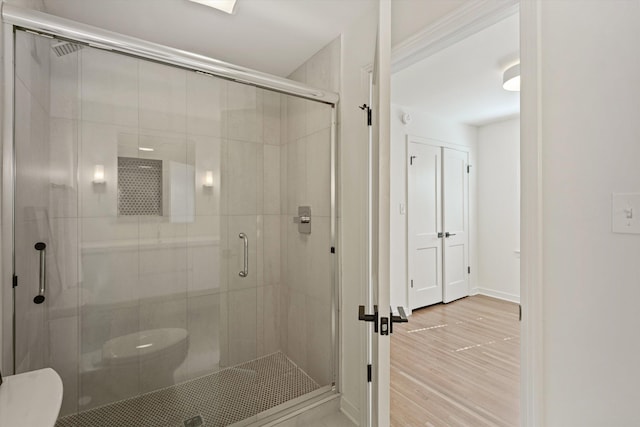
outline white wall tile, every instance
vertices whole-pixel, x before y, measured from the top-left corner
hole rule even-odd
[[[232,291],[228,292],[229,304],[229,322],[228,326],[229,330],[229,364],[234,365],[248,361],[256,358],[257,354],[257,294],[256,289],[244,289],[246,290]]]
[[[303,99],[291,96],[286,96],[285,98],[287,106],[286,108],[287,112],[286,120],[287,124],[287,133],[286,138],[289,143],[303,137],[307,134],[307,116],[306,112],[307,108],[307,101]]]
[[[145,129],[164,130],[174,132],[186,132],[187,103],[186,98],[186,71],[173,67],[140,60],[139,65],[139,100],[140,104],[139,119],[140,127]]]
[[[138,127],[138,65],[139,61],[133,58],[92,48],[83,48],[79,53],[81,68],[81,90],[82,120],[113,124],[130,127]]]
[[[187,359],[188,378],[193,378],[219,370],[220,348],[220,331],[221,325],[220,318],[221,314],[220,307],[220,294],[209,294],[193,297],[189,297],[187,303],[187,328],[189,335],[189,349]]]
[[[331,202],[330,204],[331,188],[331,153],[330,148],[331,136],[329,128],[325,130],[315,133],[307,137],[306,152],[306,171],[307,199],[312,209],[312,216],[330,216]]]
[[[265,144],[280,145],[281,143],[281,123],[282,119],[281,114],[281,102],[283,95],[275,92],[264,90],[263,92],[263,140]]]
[[[264,285],[276,285],[280,283],[281,279],[280,275],[281,263],[281,231],[280,224],[281,220],[280,215],[265,215],[263,218],[263,246],[262,250],[264,254]]]
[[[227,86],[226,118],[227,134],[228,139],[251,142],[262,142],[262,106],[260,100],[262,96],[255,87],[243,84],[228,81]]]
[[[326,304],[321,304],[311,298],[307,298],[306,303],[306,321],[307,323],[305,339],[307,347],[306,351],[307,355],[307,362],[306,371],[319,385],[327,385],[331,383],[331,361],[332,355],[331,350],[331,326],[330,317],[331,313],[330,306]]]
[[[227,224],[226,219],[219,216],[197,216],[194,223],[188,224],[188,290],[190,294],[209,291],[218,291],[226,289],[226,269],[222,270],[223,262],[223,252],[224,248],[221,230],[226,231]]]
[[[287,318],[286,322],[287,332],[287,340],[286,355],[303,370],[307,370],[307,345],[306,341],[308,321],[307,320],[307,314],[306,298],[303,292],[289,291],[289,299],[287,307]]]
[[[331,261],[332,255],[329,249],[331,245],[330,240],[330,219],[326,217],[315,217],[312,221],[312,232],[308,240],[308,250],[306,259],[304,260],[308,274],[306,282],[307,289],[306,294],[311,297],[326,305],[330,304],[332,291],[332,266]]]
[[[293,216],[297,215],[299,205],[300,206],[308,205],[307,190],[307,138],[302,138],[287,145],[287,195],[288,207],[286,212]]]
[[[227,213],[233,215],[255,215],[257,212],[257,195],[258,191],[262,191],[262,187],[258,188],[257,164],[258,158],[258,145],[254,143],[249,143],[237,141],[229,141],[227,144],[227,160],[223,167],[225,181],[222,182],[223,192],[226,190]]]
[[[78,337],[79,339],[78,326],[79,319],[76,311],[75,315],[53,319],[48,322],[48,334],[49,358],[47,366],[52,368],[62,377],[64,392],[62,406],[60,410],[60,416],[76,412],[78,408],[78,397],[79,389],[78,385],[79,367],[79,348]]]
[[[187,72],[187,132],[192,135],[203,135],[212,136],[220,138],[224,135],[224,126],[223,113],[226,109],[226,88],[227,84],[224,80],[198,74],[191,72]]]
[[[49,217],[78,217],[78,188],[77,184],[78,160],[78,122],[73,120],[55,118],[51,118],[49,129],[49,163],[48,167],[49,173]]]
[[[262,182],[264,194],[264,203],[263,214],[279,214],[280,212],[281,197],[280,188],[280,174],[281,170],[280,163],[280,146],[264,145],[264,169]]]
[[[280,323],[279,312],[280,308],[279,305],[278,286],[266,286],[258,289],[263,291],[259,302],[262,306],[262,315],[261,320],[263,339],[262,355],[266,355],[271,354],[281,349],[279,341],[279,327]]]
[[[81,274],[83,298],[87,304],[109,304],[133,302],[137,302],[139,290],[138,218],[102,218],[82,218],[81,223]]]
[[[80,119],[80,77],[79,73],[80,67],[79,52],[75,52],[59,57],[51,49],[50,54],[50,113],[51,117],[72,119]]]

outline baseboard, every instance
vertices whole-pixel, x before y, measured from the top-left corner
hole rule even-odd
[[[507,301],[516,303],[520,304],[520,296],[504,292],[483,288],[477,287],[479,288],[473,288],[470,292],[471,295],[478,295],[478,294],[487,296]]]
[[[360,411],[350,402],[342,395],[341,402],[340,406],[341,410],[356,426],[360,426]]]

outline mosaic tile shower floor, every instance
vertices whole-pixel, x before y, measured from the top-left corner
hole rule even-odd
[[[202,426],[211,427],[228,426],[320,388],[321,387],[282,353],[274,354],[170,387],[61,418],[56,422],[56,427],[184,427],[185,420],[200,415],[203,421]]]

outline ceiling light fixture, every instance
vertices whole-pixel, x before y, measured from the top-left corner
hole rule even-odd
[[[229,14],[233,14],[235,6],[237,0],[190,0],[190,1],[201,4],[220,10]]]
[[[506,69],[503,74],[503,88],[508,91],[520,91],[520,64],[518,63]]]
[[[139,151],[150,152],[156,151],[152,148],[144,147],[139,147]]]

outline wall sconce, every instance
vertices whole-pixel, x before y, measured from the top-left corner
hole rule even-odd
[[[206,171],[205,173],[205,177],[203,187],[208,188],[213,188],[214,183],[213,180],[213,171]]]
[[[100,165],[98,164],[94,166],[93,184],[105,184],[106,182],[105,180],[104,165]]]

